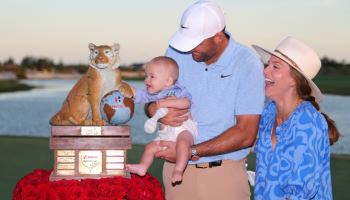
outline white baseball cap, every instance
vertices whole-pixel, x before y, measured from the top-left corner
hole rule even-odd
[[[209,1],[198,1],[185,10],[182,16],[179,30],[175,33],[169,41],[169,45],[177,50],[182,52],[186,52],[190,51],[200,44],[204,40],[213,36],[217,33],[221,31],[225,28],[225,20],[224,13],[223,9],[213,2]]]
[[[321,62],[319,57],[315,51],[310,47],[303,42],[292,37],[288,37],[283,40],[278,45],[274,51],[271,51],[263,48],[256,45],[251,45],[257,52],[260,56],[263,62],[267,64],[268,61],[272,55],[278,57],[299,72],[302,76],[306,78],[312,91],[311,95],[315,97],[316,100],[319,104],[321,101],[323,96],[320,90],[317,86],[312,80],[316,75],[319,71],[321,67]]]

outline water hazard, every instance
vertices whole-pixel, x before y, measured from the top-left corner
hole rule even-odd
[[[4,93],[0,94],[0,135],[36,136],[49,137],[50,131],[49,119],[59,110],[64,99],[76,80],[27,80],[23,82],[40,87],[29,91],[21,92]],[[333,153],[350,154],[350,126],[349,122],[350,100],[350,96],[326,95],[321,105],[322,110],[328,114],[335,120],[342,135],[339,142],[330,148]],[[132,142],[139,144],[145,144],[154,138],[156,134],[146,134],[143,130],[143,122],[147,119],[143,111],[143,105],[135,105],[135,112],[134,117],[127,123],[131,126]],[[144,87],[142,81],[130,81],[129,83],[134,86],[140,88]]]

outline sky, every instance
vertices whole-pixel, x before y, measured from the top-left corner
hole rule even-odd
[[[119,43],[121,47],[120,51],[121,63],[125,65],[146,62],[156,56],[163,55],[168,45],[168,40],[178,28],[183,11],[195,1],[187,0],[0,0],[0,63],[11,57],[18,63],[26,56],[45,57],[66,64],[86,64],[88,59],[88,44],[93,43],[97,45]],[[273,50],[281,40],[287,36],[293,36],[305,42],[315,49],[321,57],[326,56],[335,60],[350,63],[350,0],[214,0],[224,9],[226,18],[226,27],[235,40],[248,46],[256,44]]]

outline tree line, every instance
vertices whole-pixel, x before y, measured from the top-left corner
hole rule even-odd
[[[52,59],[43,57],[39,58],[36,58],[32,56],[27,56],[22,59],[20,63],[16,63],[13,58],[9,58],[3,61],[0,61],[0,71],[13,71],[20,77],[24,75],[20,73],[25,73],[26,70],[31,70],[44,71],[66,73],[85,73],[88,67],[88,64],[68,64],[70,65],[65,64],[61,61],[56,64]],[[345,62],[344,60],[340,62],[333,59],[326,57],[321,58],[322,66],[320,74],[350,74],[350,64]],[[123,65],[119,67],[123,70],[132,71],[142,70],[144,63],[134,63],[130,65]]]
[[[88,64],[65,64],[61,61],[55,63],[52,59],[48,58],[42,57],[37,58],[32,56],[26,56],[18,63],[15,62],[13,58],[9,58],[3,61],[0,61],[0,72],[7,71],[11,71],[15,73],[18,78],[25,78],[25,74],[27,70],[44,71],[50,72],[67,73],[77,73],[81,74],[86,72],[88,68]],[[127,66],[125,65],[120,66],[121,69],[127,71],[133,71],[142,70],[143,63],[135,63]]]

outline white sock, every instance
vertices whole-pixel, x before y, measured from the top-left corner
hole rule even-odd
[[[157,127],[157,123],[159,119],[163,117],[168,113],[168,109],[166,108],[159,108],[156,112],[153,117],[147,120],[146,121],[144,125],[144,129],[146,133],[151,133],[155,132],[155,131]]]

